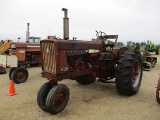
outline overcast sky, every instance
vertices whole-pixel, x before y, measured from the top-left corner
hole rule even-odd
[[[119,34],[119,42],[124,42],[125,45],[127,41],[142,42],[146,42],[147,40],[151,40],[156,44],[160,44],[160,0],[94,0],[34,0],[0,0],[0,40],[11,39],[18,42],[18,37],[21,37],[21,41],[25,41],[27,27],[27,23],[30,23],[30,36],[37,36],[43,39],[50,35],[55,35],[58,37],[63,38],[63,21],[64,13],[61,8],[68,8],[68,13],[70,28],[70,40],[73,37],[77,37],[77,39],[86,40],[91,40],[92,38],[96,38],[96,34],[95,30],[104,32],[107,34]]]

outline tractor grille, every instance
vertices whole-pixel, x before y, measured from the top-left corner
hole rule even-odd
[[[55,51],[55,47],[54,43],[42,43],[42,47],[41,45],[42,49],[43,63],[44,70],[45,70],[56,73],[56,62]]]

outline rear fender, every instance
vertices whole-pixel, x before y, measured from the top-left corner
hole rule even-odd
[[[114,56],[115,60],[119,60],[121,55],[126,51],[129,49],[126,47],[122,47],[117,49],[114,51]]]

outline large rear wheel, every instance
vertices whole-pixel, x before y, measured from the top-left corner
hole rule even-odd
[[[65,85],[59,84],[55,86],[50,90],[50,93],[49,91],[48,95],[46,99],[46,103],[47,111],[52,114],[56,114],[60,112],[64,109],[68,102],[69,98],[69,88]]]
[[[141,84],[142,76],[142,70],[143,68],[141,55],[138,51],[134,50],[129,50],[125,52],[118,61],[118,62],[117,66],[115,70],[116,82],[116,87],[119,93],[126,95],[131,95],[136,94],[139,90]]]

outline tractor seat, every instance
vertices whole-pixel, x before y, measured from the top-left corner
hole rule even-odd
[[[114,47],[114,44],[112,42],[111,44],[107,44],[104,46],[108,47],[111,46],[109,47]]]

